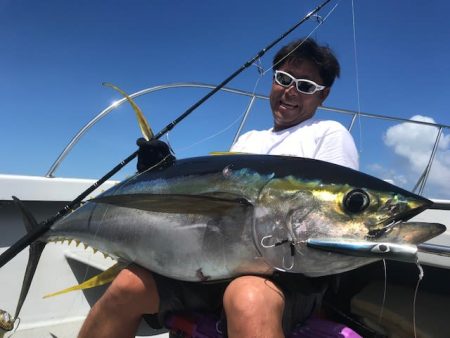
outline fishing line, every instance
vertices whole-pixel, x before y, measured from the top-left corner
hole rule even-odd
[[[190,149],[196,146],[216,137],[222,134],[228,130],[234,125],[242,118],[244,114],[241,114],[229,125],[225,128],[212,135],[208,136],[193,143],[185,147],[178,150],[177,153],[179,154],[185,152]],[[169,133],[165,134],[168,135]]]
[[[417,258],[416,265],[419,271],[418,279],[415,290],[414,294],[413,307],[413,326],[414,338],[417,338],[416,325],[416,303],[418,292],[419,286],[424,276],[424,271],[418,259]]]
[[[332,14],[339,4],[341,0],[338,0],[334,6],[327,14],[324,18],[323,18],[317,14],[312,15],[311,17],[316,18],[317,24],[309,34],[290,52],[284,57],[276,63],[265,70],[262,65],[261,58],[258,58],[252,65],[256,67],[260,76],[256,79],[254,87],[252,92],[252,96],[254,96],[260,81],[266,74],[266,73],[270,71],[290,55],[302,45],[306,39],[307,39],[326,21],[328,17]],[[245,112],[239,116],[237,120],[232,123],[229,127],[230,127],[234,124],[240,119],[244,116]],[[211,137],[211,138],[215,136],[220,134],[220,132]],[[223,132],[229,129],[230,128],[226,128]],[[205,141],[209,139],[208,137]]]
[[[352,0],[351,5],[352,3],[352,15],[353,37],[354,56],[355,64],[355,75],[357,98],[357,113],[359,129],[359,151],[361,154],[363,150],[362,135],[361,113],[360,96],[359,73],[358,61],[357,50],[356,28],[355,11],[354,0]]]
[[[224,133],[237,123],[242,119],[245,113],[245,112],[241,114],[234,120],[228,126],[214,134],[206,137],[187,146],[179,150],[178,153],[182,153],[196,146],[216,137]]]
[[[233,121],[227,126],[221,130],[212,135],[206,137],[187,146],[183,148],[179,149],[178,153],[182,153],[198,145],[216,137],[224,133],[244,118],[245,114],[248,109],[249,108],[245,109],[243,113],[242,113]],[[261,76],[258,76],[256,81],[252,93],[251,91],[251,96],[254,97],[258,86],[261,79],[264,73],[263,72],[264,70],[262,66],[260,60],[258,65],[254,64],[257,68],[260,75]],[[167,139],[169,133],[167,133]]]
[[[379,318],[379,323],[381,323],[385,306],[386,297],[387,289],[387,269],[386,260],[384,259],[382,259],[384,271],[384,284],[383,293],[382,304],[380,309]]]
[[[328,12],[326,16],[320,20],[317,20],[318,23],[313,29],[306,37],[303,41],[302,41],[290,52],[284,57],[281,59],[275,64],[270,67],[265,71],[264,71],[263,75],[270,71],[294,52],[303,44],[305,40],[309,38],[327,19],[337,7],[339,4],[341,0],[338,0],[337,2],[332,9]]]
[[[83,298],[83,292],[81,292],[72,297],[71,304],[67,304],[61,312],[61,317],[66,318],[72,314],[72,311],[78,302],[78,307]],[[83,278],[81,283],[86,280],[89,270],[91,266],[89,264],[85,264],[86,265]],[[75,241],[75,246],[77,249],[80,245],[81,247],[79,248],[86,251],[89,247],[81,241],[78,246]],[[59,285],[61,280],[64,280],[62,275],[58,275],[54,281],[53,285]],[[62,241],[61,244],[54,242],[54,246],[60,246],[61,248],[65,245],[65,241]],[[71,249],[71,245],[70,240],[65,250]],[[76,274],[72,270],[74,278],[76,279]],[[47,293],[51,291],[51,289],[48,290]],[[80,273],[82,270],[80,268]],[[54,290],[52,286],[53,292]]]

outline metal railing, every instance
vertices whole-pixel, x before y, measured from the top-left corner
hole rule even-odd
[[[362,117],[374,119],[415,124],[434,127],[438,130],[436,138],[427,164],[422,174],[415,185],[413,191],[422,194],[426,184],[438,147],[444,129],[450,130],[450,126],[441,124],[407,119],[377,114],[372,114],[344,109],[335,108],[333,107],[321,106],[319,110],[351,116],[351,121],[348,127],[349,131],[351,131],[357,119]],[[115,102],[100,112],[84,126],[82,127],[66,146],[49,169],[45,176],[48,177],[54,177],[55,172],[68,154],[88,130],[118,107],[128,100],[124,98]],[[233,144],[237,140],[257,99],[264,100],[269,100],[269,96],[232,88],[224,87],[220,91],[251,98],[249,102],[233,140]],[[214,89],[216,85],[200,83],[181,82],[183,83],[175,83],[165,84],[147,88],[134,93],[128,96],[133,98],[168,89],[183,88]]]

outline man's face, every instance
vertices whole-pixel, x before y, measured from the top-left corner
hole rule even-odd
[[[313,94],[304,94],[297,91],[295,83],[286,88],[273,81],[272,88],[270,95],[270,103],[274,120],[274,130],[279,131],[296,125],[304,121],[313,117],[317,107],[320,106],[328,95],[329,91],[328,87],[321,91],[318,91]],[[284,63],[278,70],[288,73],[297,79],[307,79],[313,81],[319,85],[323,85],[323,81],[315,64],[309,61],[301,61],[293,63]]]

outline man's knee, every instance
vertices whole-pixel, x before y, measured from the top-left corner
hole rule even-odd
[[[230,283],[225,292],[223,301],[226,314],[232,313],[239,314],[243,316],[251,316],[254,314],[260,314],[263,312],[278,313],[282,314],[284,306],[284,297],[282,291],[270,281],[264,278],[255,276],[246,276],[235,279]]]
[[[108,289],[107,294],[109,299],[115,306],[122,305],[128,305],[141,306],[147,309],[151,313],[159,308],[159,298],[156,284],[151,272],[142,268],[135,266],[130,266],[130,267],[123,269],[114,280]]]

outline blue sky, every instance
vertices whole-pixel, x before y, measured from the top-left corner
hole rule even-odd
[[[53,0],[44,1],[0,0],[0,173],[43,175],[75,133],[92,118],[121,96],[101,83],[111,82],[130,93],[159,84],[190,81],[217,84],[255,55],[258,51],[283,33],[321,2],[293,0],[226,1],[186,0],[71,1]],[[325,17],[337,2],[336,8],[312,36],[333,48],[342,64],[342,76],[335,84],[325,105],[357,111],[359,103],[361,111],[407,118],[419,115],[445,125],[450,125],[448,102],[450,91],[450,27],[447,16],[450,6],[448,1],[389,0],[374,1],[343,0],[330,2],[319,14]],[[435,131],[409,130],[386,122],[373,126],[366,120],[361,120],[353,131],[360,153],[362,170],[384,178],[388,178],[410,190],[423,168],[423,158],[430,150],[430,141],[422,142]],[[55,176],[98,177],[135,150],[135,139],[140,136],[131,108],[122,106],[92,128],[58,169]],[[202,155],[211,151],[227,149],[237,126],[228,126],[242,114],[247,100],[241,99],[239,105],[229,102],[227,95],[219,95],[190,116],[170,133],[170,141],[179,157]],[[182,96],[166,93],[136,100],[157,132],[192,104],[206,92],[190,91]],[[429,192],[432,197],[449,197],[450,184],[439,181],[450,182],[450,131],[445,129],[438,153],[438,161],[431,180],[440,189]],[[268,70],[274,54],[281,46],[292,40],[309,34],[316,25],[314,20],[299,28],[263,57],[262,66]],[[246,129],[270,127],[271,121],[267,103],[261,102]],[[251,67],[229,85],[236,88],[252,91],[259,77],[255,67]],[[258,81],[256,92],[266,94],[270,91],[271,71]],[[132,165],[118,175],[119,180],[132,173],[134,169]],[[229,127],[221,136],[198,142]],[[352,5],[355,13],[353,26]]]

